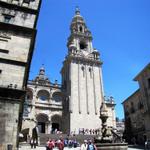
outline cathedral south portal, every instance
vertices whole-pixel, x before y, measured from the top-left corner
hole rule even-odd
[[[115,111],[114,109],[115,105],[113,100],[105,101],[104,97],[103,83],[102,76],[102,62],[100,58],[100,54],[98,50],[93,47],[92,42],[93,38],[91,33],[86,24],[84,18],[80,14],[79,8],[76,8],[75,14],[71,22],[70,29],[70,35],[67,42],[68,52],[63,63],[61,71],[62,81],[61,85],[59,85],[56,80],[55,83],[51,83],[50,79],[45,75],[45,69],[43,66],[40,68],[39,73],[34,79],[28,82],[26,100],[24,106],[24,115],[22,123],[22,130],[28,129],[31,136],[32,130],[37,125],[39,132],[48,134],[53,133],[56,131],[60,131],[64,133],[72,133],[79,134],[81,130],[85,129],[90,130],[96,130],[101,128],[100,111],[101,104],[105,102],[108,110],[109,117],[107,121],[107,125],[114,128],[116,127],[115,116]]]

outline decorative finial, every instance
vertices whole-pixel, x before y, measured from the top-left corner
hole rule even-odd
[[[80,15],[80,11],[78,6],[76,6],[76,10],[75,13],[76,15]]]
[[[43,63],[41,68],[40,69],[39,75],[40,73],[40,75],[44,75],[45,74],[45,70],[44,65]]]

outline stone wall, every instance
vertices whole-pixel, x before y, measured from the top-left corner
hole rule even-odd
[[[0,0],[0,116],[1,120],[0,121],[0,127],[1,125],[0,132],[2,133],[0,137],[1,138],[0,143],[1,147],[0,148],[6,150],[8,145],[13,146],[12,150],[15,150],[17,145],[18,139],[18,135],[20,128],[21,124],[22,110],[22,105],[24,101],[25,97],[25,92],[26,84],[29,72],[30,65],[35,41],[36,30],[36,26],[40,5],[41,0],[29,1],[29,2],[22,0]]]
[[[19,103],[18,103],[11,101],[13,102],[8,101],[10,102],[3,100],[2,102],[0,99],[0,120],[1,118],[0,123],[0,141],[1,141],[0,143],[6,143],[2,145],[1,146],[0,150],[2,148],[7,149],[8,144],[9,145],[13,145],[14,147],[17,143],[16,142],[16,136],[18,136],[17,127],[18,129],[19,113]]]
[[[71,89],[70,108],[71,112],[70,117],[70,130],[72,131],[76,131],[78,134],[79,128],[92,129],[96,129],[100,127],[100,123],[99,114],[100,104],[102,101],[101,83],[100,80],[101,80],[99,67],[95,66],[85,65],[78,63],[80,64],[75,63],[71,63],[70,66],[71,72],[70,76],[71,80]],[[89,70],[90,68],[90,72]]]

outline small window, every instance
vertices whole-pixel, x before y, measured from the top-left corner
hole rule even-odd
[[[80,32],[83,32],[83,29],[81,25],[79,29],[80,29]]]
[[[148,78],[148,87],[150,90],[150,78]]]
[[[138,109],[143,109],[144,107],[143,103],[139,102],[138,105]]]
[[[81,68],[83,72],[83,78],[85,75],[85,69],[83,65]]]
[[[29,4],[30,2],[30,0],[25,0],[22,2]]]
[[[131,113],[134,113],[135,111],[134,104],[135,103],[131,102]]]
[[[89,68],[90,76],[92,79],[92,70],[93,69]]]
[[[10,23],[11,17],[10,15],[4,15],[4,23]]]
[[[86,49],[87,46],[86,45],[84,42],[80,42],[80,48],[81,50]]]
[[[15,1],[20,1],[18,0],[12,0]]]

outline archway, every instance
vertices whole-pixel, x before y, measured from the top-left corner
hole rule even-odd
[[[57,131],[61,131],[61,124],[62,120],[61,116],[57,115],[53,115],[55,116],[52,116],[51,120],[52,124],[52,130],[51,128],[52,133],[56,133]]]
[[[46,133],[47,129],[47,125],[49,120],[48,121],[48,116],[45,114],[38,114],[36,118],[37,119],[37,123],[38,129],[40,133]]]
[[[50,97],[50,93],[46,90],[40,90],[40,92],[39,90],[37,94],[39,101],[44,102],[48,101]]]
[[[56,102],[57,103],[61,103],[62,101],[62,93],[57,91],[58,92],[54,92],[52,96],[52,100]]]

